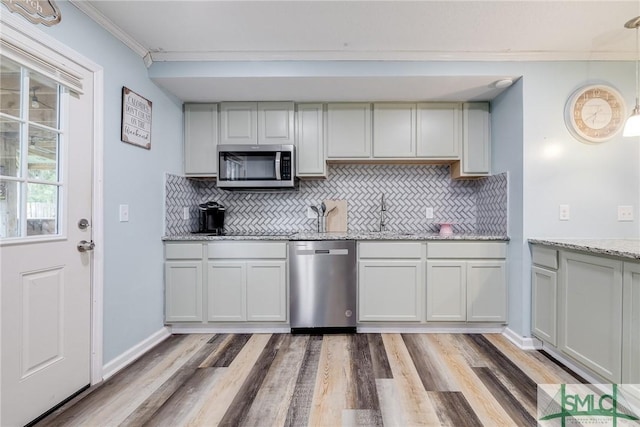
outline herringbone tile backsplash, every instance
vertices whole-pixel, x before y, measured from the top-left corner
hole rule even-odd
[[[229,232],[238,231],[281,231],[286,232],[315,231],[316,221],[306,217],[306,207],[312,204],[317,205],[324,199],[346,199],[348,204],[348,226],[350,231],[377,231],[379,221],[381,195],[385,195],[387,211],[387,229],[393,231],[438,231],[438,222],[450,221],[455,223],[453,231],[503,234],[507,233],[507,175],[503,174],[474,180],[451,180],[447,165],[330,165],[327,180],[301,180],[297,191],[270,193],[244,193],[219,190],[213,180],[195,180],[171,174],[166,175],[166,235],[188,233],[198,228],[198,215],[197,204],[209,200],[217,201],[226,207],[225,229]],[[425,220],[425,207],[434,208],[434,220]],[[190,207],[190,220],[183,220],[183,207]]]

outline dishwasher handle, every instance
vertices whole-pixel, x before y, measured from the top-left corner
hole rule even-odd
[[[349,255],[349,250],[345,248],[346,249],[299,249],[295,251],[295,255]]]

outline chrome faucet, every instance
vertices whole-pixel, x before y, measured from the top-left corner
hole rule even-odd
[[[381,207],[380,216],[379,231],[386,231],[386,222],[385,224],[386,217],[385,219],[386,211],[386,206],[384,198],[384,194],[383,192],[381,199]]]

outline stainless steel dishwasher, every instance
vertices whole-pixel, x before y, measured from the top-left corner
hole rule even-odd
[[[355,332],[357,317],[356,313],[357,275],[356,241],[352,240],[330,240],[326,241],[289,241],[290,303],[290,321],[292,332]]]

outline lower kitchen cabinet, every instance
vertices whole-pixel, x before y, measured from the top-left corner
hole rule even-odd
[[[430,242],[427,246],[426,321],[456,321],[502,323],[506,322],[507,302],[507,288],[505,259],[507,246],[501,242]]]
[[[420,301],[422,301],[422,290],[424,281],[422,261],[406,260],[368,260],[359,262],[359,321],[407,321],[416,322],[422,320],[422,311]]]
[[[636,398],[640,400],[640,263],[625,262],[623,268],[623,294],[624,298],[623,305],[623,326],[622,383],[629,384]]]
[[[363,322],[372,321],[417,322],[423,321],[424,257],[424,244],[417,242],[395,242],[374,241],[370,242],[360,242],[358,246],[359,268],[358,287],[358,319]]]
[[[557,272],[550,269],[534,265],[532,268],[531,281],[532,279],[532,331],[534,335],[540,339],[553,345],[557,345]]]
[[[617,260],[567,251],[560,251],[560,263],[559,302],[560,306],[559,333],[559,349],[566,354],[609,381],[620,384],[621,376],[622,344],[622,296],[623,288],[622,271],[623,263]]]
[[[287,291],[286,242],[220,242],[209,244],[209,257],[207,273],[207,320],[214,322],[270,321],[279,322],[287,320]]]
[[[203,320],[202,309],[202,289],[203,277],[202,244],[177,244],[165,244],[165,321],[170,322],[197,322]]]

